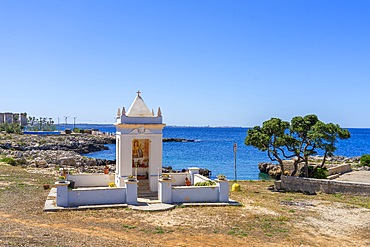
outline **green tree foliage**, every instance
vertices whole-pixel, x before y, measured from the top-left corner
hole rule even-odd
[[[53,119],[51,118],[48,119],[44,117],[39,117],[39,119],[29,116],[28,119],[27,130],[32,131],[55,131],[56,129]]]
[[[316,155],[318,150],[322,150],[324,152],[322,164],[317,167],[322,168],[328,156],[332,156],[336,149],[335,145],[338,139],[346,139],[350,137],[349,131],[340,127],[339,125],[331,123],[326,124],[320,121],[316,115],[312,114],[303,117],[299,116],[293,117],[290,123],[277,118],[272,118],[264,122],[261,127],[257,126],[249,130],[244,144],[256,147],[262,151],[267,151],[268,157],[273,161],[277,161],[281,168],[283,175],[284,173],[283,159],[294,159],[294,170],[291,175],[297,174],[299,163],[304,163],[305,169],[305,175],[307,178],[309,174],[308,167],[308,158],[313,155]]]
[[[361,156],[360,161],[360,162],[362,166],[370,166],[370,154],[365,154]]]

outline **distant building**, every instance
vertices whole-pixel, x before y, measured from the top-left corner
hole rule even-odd
[[[6,112],[5,114],[4,112],[5,117],[4,118],[4,122],[9,124],[13,123],[13,113]]]
[[[27,117],[27,113],[21,113],[20,116],[20,125],[22,126],[26,126],[28,124]]]
[[[6,123],[13,124],[11,123],[19,124],[22,126],[26,126],[27,124],[27,113],[14,113],[7,112],[3,113],[0,113],[0,124]]]

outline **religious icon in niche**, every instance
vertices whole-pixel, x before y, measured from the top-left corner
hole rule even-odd
[[[149,163],[149,140],[147,139],[134,139],[132,143],[132,167],[144,167],[144,168],[148,167]]]
[[[132,153],[133,158],[142,158],[143,156],[143,152],[141,144],[138,140],[134,140],[133,142],[133,146]]]

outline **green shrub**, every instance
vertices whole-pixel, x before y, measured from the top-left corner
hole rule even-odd
[[[3,157],[5,158],[1,158],[0,161],[0,162],[4,162],[10,165],[15,166],[16,166],[17,163],[16,162],[13,158],[7,157]]]
[[[313,178],[322,179],[326,179],[328,175],[327,172],[327,168],[317,168],[313,170],[312,178],[313,176]]]
[[[198,182],[194,185],[197,186],[213,186],[217,184],[213,181],[211,180],[207,180],[209,181],[202,182]]]
[[[311,178],[322,179],[326,179],[328,175],[327,170],[327,168],[323,167],[325,168],[316,167],[312,166],[308,166],[308,177]],[[301,170],[300,175],[301,177],[305,177],[305,175],[304,166]]]
[[[365,154],[361,156],[360,160],[360,164],[363,166],[370,166],[370,154]]]
[[[21,126],[19,124],[11,123],[12,124],[6,123],[2,123],[4,124],[0,124],[0,131],[5,131],[7,133],[13,133],[20,134],[22,133]]]

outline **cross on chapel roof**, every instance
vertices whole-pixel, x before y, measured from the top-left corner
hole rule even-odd
[[[144,102],[140,95],[140,90],[138,90],[137,93],[138,94],[129,109],[126,115],[130,117],[150,117],[154,116],[152,114]]]

